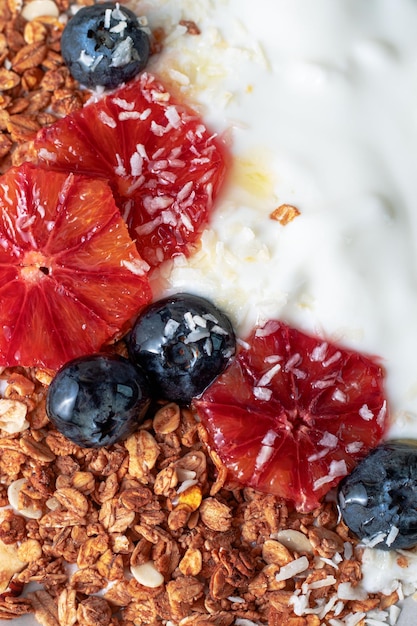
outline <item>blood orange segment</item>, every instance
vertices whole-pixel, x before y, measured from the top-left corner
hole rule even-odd
[[[387,408],[383,387],[384,371],[376,361],[323,340],[302,333],[278,321],[269,321],[262,327],[257,328],[248,339],[248,347],[242,350],[232,364],[194,403],[198,413],[209,434],[211,444],[234,477],[244,484],[264,492],[269,492],[292,502],[299,511],[307,512],[318,506],[321,498],[345,476],[368,451],[379,443],[387,427]]]
[[[13,168],[0,178],[0,362],[3,366],[17,365],[46,367],[56,369],[69,359],[96,351],[106,342],[117,335],[151,297],[147,274],[148,266],[140,257],[121,217],[107,183],[76,175],[45,171],[24,163],[20,168]]]
[[[139,79],[51,125],[41,130],[35,142],[39,163],[57,170],[77,172],[107,179],[111,186],[118,205],[141,255],[150,265],[155,266],[179,253],[189,254],[191,245],[197,242],[207,222],[216,196],[224,179],[226,164],[224,148],[192,110],[176,101],[158,80],[144,72]]]

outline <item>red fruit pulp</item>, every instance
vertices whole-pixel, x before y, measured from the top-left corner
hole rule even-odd
[[[240,482],[261,491],[274,494],[292,502],[299,511],[306,512],[316,508],[325,494],[341,480],[369,450],[379,443],[387,427],[387,409],[383,386],[384,371],[377,362],[360,354],[300,332],[278,321],[270,321],[261,328],[257,328],[247,340],[248,348],[242,349],[232,364],[194,403],[203,424],[208,432],[211,444],[231,473]]]
[[[151,297],[147,274],[148,266],[140,257],[116,206],[109,186],[103,181],[90,179],[80,176],[47,171],[25,164],[18,168],[12,168],[0,178],[0,365],[41,366],[56,369],[71,358],[96,351],[106,342],[118,335]]]
[[[174,99],[158,80],[144,72],[138,79],[40,131],[35,142],[39,163],[60,171],[71,171],[109,180],[118,205],[141,255],[153,267],[179,253],[188,254],[199,239],[202,231],[208,222],[211,210],[224,178],[226,169],[226,157],[224,147],[205,126],[197,114]]]

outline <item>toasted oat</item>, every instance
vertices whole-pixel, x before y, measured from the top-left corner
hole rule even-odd
[[[282,204],[273,211],[270,215],[270,219],[277,221],[284,226],[293,221],[296,217],[300,215],[300,211],[294,206],[287,204]]]

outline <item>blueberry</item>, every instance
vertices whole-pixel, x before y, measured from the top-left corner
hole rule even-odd
[[[152,385],[154,393],[165,399],[188,405],[193,398],[201,394],[205,389],[222,371],[235,351],[235,338],[232,325],[228,318],[210,302],[198,296],[182,293],[156,302],[147,307],[138,318],[131,332],[129,342],[129,350],[131,358],[141,365],[147,373]]]
[[[48,390],[46,408],[49,419],[63,435],[78,445],[84,447],[97,447],[111,445],[125,438],[135,431],[144,417],[150,402],[149,385],[145,375],[139,368],[123,357],[98,354],[74,359],[62,367],[54,377]]]
[[[87,87],[91,88],[101,86],[111,89],[130,79],[144,69],[148,60],[150,49],[150,41],[147,33],[140,24],[136,15],[129,9],[110,2],[83,7],[69,20],[62,34],[61,41],[61,51],[65,62],[74,78]]]
[[[341,514],[345,522],[352,532],[365,542],[377,542],[374,547],[384,550],[409,548],[417,544],[417,446],[402,442],[387,442],[377,447],[346,477],[341,481],[338,491],[338,498]]]

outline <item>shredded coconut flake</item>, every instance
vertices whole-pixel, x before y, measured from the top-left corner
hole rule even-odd
[[[334,460],[330,463],[329,474],[320,478],[315,481],[313,485],[313,489],[316,490],[320,489],[323,485],[333,481],[335,478],[347,475],[348,472],[345,460],[336,461]]]
[[[306,556],[302,556],[281,567],[279,571],[275,577],[277,582],[287,580],[307,570],[309,566],[309,562]]]
[[[317,362],[321,362],[324,360],[327,350],[328,346],[328,342],[324,342],[318,346],[315,347],[312,352],[310,356],[310,360]]]
[[[181,118],[176,107],[174,106],[168,106],[165,112],[165,115],[168,121],[173,128],[179,128],[181,124]]]
[[[335,577],[333,576],[326,576],[328,577],[315,581],[314,581],[308,584],[308,588],[311,589],[319,589],[327,587],[333,585],[337,582]]]
[[[184,339],[184,343],[187,344],[199,341],[206,338],[210,337],[210,332],[206,329],[198,328],[198,329],[191,331],[188,336]]]
[[[340,351],[337,351],[334,355],[322,363],[323,367],[327,367],[326,368],[340,360],[340,359],[342,355]]]
[[[126,111],[133,111],[135,104],[134,102],[130,102],[122,98],[116,97],[115,96],[112,100],[114,104],[118,106],[120,108]]]
[[[110,29],[111,22],[111,18],[112,10],[113,9],[109,8],[105,10],[104,23],[104,29],[108,30],[109,29]]]
[[[172,319],[169,319],[165,326],[164,331],[164,336],[168,338],[168,339],[173,337],[180,324],[176,320]]]
[[[253,393],[256,398],[260,400],[267,401],[271,400],[272,394],[272,390],[268,388],[264,387],[255,386],[253,389]]]
[[[258,386],[263,387],[267,386],[272,380],[275,375],[276,374],[281,370],[281,366],[278,362],[277,364],[268,370],[261,378],[258,382]]]
[[[328,448],[335,448],[338,444],[339,441],[337,437],[331,433],[326,431],[327,432],[324,432],[322,437],[320,441],[318,442],[319,444]]]
[[[104,124],[111,128],[116,128],[117,124],[117,122],[108,114],[104,111],[100,111],[98,116],[100,121]]]
[[[366,599],[366,592],[358,585],[354,586],[349,582],[342,582],[338,584],[337,594],[339,599],[346,600],[351,600],[360,601]]]
[[[368,404],[365,404],[360,408],[359,413],[360,417],[366,421],[369,421],[373,419],[374,415],[367,405]]]
[[[124,121],[134,119],[140,119],[140,113],[136,111],[124,111],[119,113],[118,117],[119,121]]]
[[[264,445],[262,445],[256,459],[255,466],[257,470],[261,469],[270,459],[275,449],[270,446]]]
[[[359,442],[353,442],[347,445],[345,449],[346,449],[347,452],[351,454],[355,454],[359,452],[362,448],[363,446],[363,442],[357,441]]]
[[[347,401],[347,397],[345,393],[339,389],[337,389],[333,392],[332,399],[333,400],[344,403]]]
[[[136,259],[131,261],[125,260],[120,261],[122,266],[123,266],[134,274],[140,276],[142,276],[149,271],[150,267],[144,260],[140,259]]]

